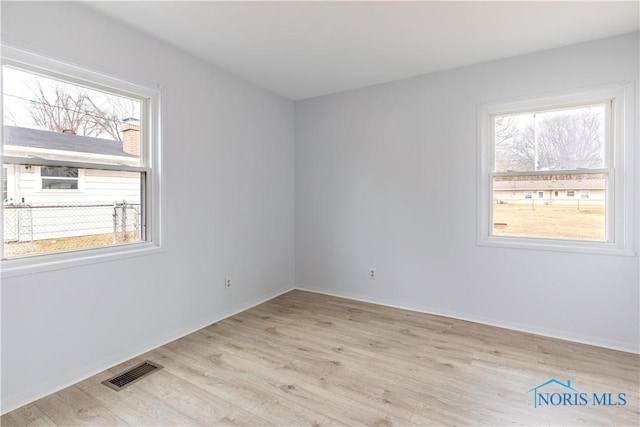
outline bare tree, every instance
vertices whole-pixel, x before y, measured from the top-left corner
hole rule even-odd
[[[602,114],[593,110],[585,110],[578,114],[559,114],[543,118],[540,122],[538,129],[538,140],[541,144],[539,166],[543,169],[561,169],[568,170],[584,168],[599,168],[603,166],[604,142],[602,124]],[[527,129],[529,143],[534,136],[532,129]]]
[[[18,126],[18,121],[15,116],[14,112],[6,111],[9,109],[5,108],[4,117],[4,123],[6,124],[10,124],[13,126]]]
[[[123,98],[107,96],[101,97],[92,97],[83,89],[72,90],[62,85],[58,85],[46,91],[40,82],[35,82],[33,89],[34,95],[31,101],[29,111],[31,117],[38,127],[55,132],[70,130],[80,135],[96,137],[106,135],[115,140],[120,141],[121,137],[119,130],[120,125],[123,119],[137,116],[136,102]]]
[[[603,119],[603,113],[596,109],[584,109],[578,112],[573,111],[546,113],[539,114],[525,127],[514,132],[501,131],[502,127],[496,121],[496,147],[497,159],[500,163],[501,170],[575,170],[602,167],[604,154]]]
[[[120,125],[124,119],[138,117],[136,102],[125,98],[109,98],[99,105],[92,98],[88,98],[88,102],[92,113],[91,118],[94,122],[96,126],[100,127],[102,133],[108,134],[112,139],[121,141]]]
[[[91,121],[87,108],[87,94],[81,90],[74,94],[69,93],[65,89],[58,85],[50,91],[46,91],[38,81],[34,88],[34,96],[31,102],[29,111],[32,118],[37,126],[55,132],[61,132],[67,130],[80,134],[92,136],[98,135],[99,131]]]
[[[497,170],[501,171],[511,169],[510,152],[510,147],[513,140],[518,136],[519,132],[517,123],[513,116],[496,116],[494,124],[494,139],[496,158],[495,158]]]

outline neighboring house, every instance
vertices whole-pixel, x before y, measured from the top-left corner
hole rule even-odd
[[[605,179],[559,180],[521,180],[495,181],[493,187],[494,203],[526,203],[559,204],[570,204],[578,202],[588,204],[602,204],[605,199]]]
[[[4,164],[3,171],[4,235],[4,241],[24,241],[97,234],[114,232],[114,205],[140,206],[140,175],[135,172],[130,172],[74,168]],[[59,133],[4,125],[4,149],[6,155],[71,161],[137,165],[139,160],[139,125],[127,123],[121,128],[123,142],[77,135],[70,133]]]

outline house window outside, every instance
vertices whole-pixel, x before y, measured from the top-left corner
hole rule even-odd
[[[624,231],[632,222],[624,218],[633,218],[633,193],[624,178],[632,175],[633,163],[623,154],[630,149],[633,126],[633,83],[624,83],[565,92],[533,99],[520,99],[481,105],[478,110],[480,153],[478,190],[482,196],[478,200],[478,244],[482,245],[580,252],[633,254],[632,231]],[[506,199],[505,195],[522,188],[547,187],[551,197],[544,203],[531,203],[531,191],[523,189],[524,199]],[[545,191],[536,190],[537,198],[544,198]]]
[[[43,166],[40,168],[41,184],[41,189],[46,190],[78,190],[78,168],[70,167],[48,166]]]
[[[2,171],[3,169],[2,182],[2,199],[3,203],[7,202],[8,200],[8,168],[3,166]]]
[[[106,257],[123,256],[130,253],[157,249],[160,245],[160,161],[158,90],[117,79],[7,47],[3,52],[3,115],[4,119],[3,162],[3,243],[2,250],[3,270],[34,268],[47,269],[56,262],[81,263],[101,255]],[[9,182],[15,182],[15,203],[6,203]]]

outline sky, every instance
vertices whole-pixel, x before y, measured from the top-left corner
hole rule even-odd
[[[55,99],[54,95],[56,86],[63,89],[70,94],[77,94],[80,89],[84,90],[92,101],[111,115],[117,116],[120,120],[131,117],[140,119],[140,102],[123,97],[91,89],[75,84],[56,80],[20,70],[7,66],[3,66],[3,124],[43,130],[49,130],[37,125],[30,113],[35,101],[38,84],[42,87],[47,99],[51,102]],[[98,137],[109,139],[115,139],[106,132],[102,132]],[[114,104],[121,107],[114,109]]]

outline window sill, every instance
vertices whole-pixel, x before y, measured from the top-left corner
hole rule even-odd
[[[636,251],[632,249],[626,249],[616,244],[605,242],[584,241],[557,239],[511,237],[493,236],[478,239],[477,246],[544,251],[603,255],[618,256],[636,256]]]
[[[92,264],[155,254],[167,251],[164,248],[153,243],[146,242],[142,243],[135,243],[113,247],[89,249],[84,249],[80,251],[72,251],[61,253],[29,256],[27,257],[3,260],[1,264],[1,278],[4,279],[18,276],[27,275],[70,268]]]

